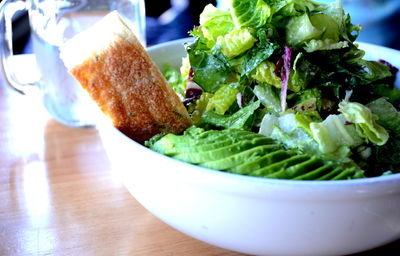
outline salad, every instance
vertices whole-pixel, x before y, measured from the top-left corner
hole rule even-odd
[[[394,85],[397,68],[384,60],[372,61],[363,59],[365,52],[354,42],[361,30],[361,26],[352,24],[350,17],[343,9],[340,1],[323,4],[308,0],[232,0],[229,11],[220,10],[211,5],[206,6],[200,17],[200,25],[189,31],[195,42],[186,45],[187,56],[183,60],[179,71],[166,67],[165,75],[170,84],[183,101],[191,116],[194,126],[189,128],[183,135],[159,134],[145,144],[152,149],[180,160],[219,170],[264,177],[308,179],[348,179],[392,174],[400,171],[400,92]]]

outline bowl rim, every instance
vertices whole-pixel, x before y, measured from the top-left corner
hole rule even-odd
[[[398,185],[400,184],[400,173],[380,176],[346,180],[323,181],[311,180],[299,180],[279,179],[250,176],[232,173],[211,169],[204,167],[180,161],[156,152],[145,146],[132,140],[128,137],[121,133],[118,129],[114,128],[114,130],[124,137],[138,146],[152,154],[156,155],[165,159],[165,158],[187,166],[196,170],[197,174],[209,176],[215,178],[224,178],[229,179],[234,182],[244,182],[253,184],[268,185],[282,185],[300,187],[308,187],[313,188],[322,186],[327,187],[342,187],[346,186],[358,187],[360,188],[364,186],[378,185],[392,183]],[[146,49],[149,53],[168,47],[179,45],[193,41],[193,38],[188,37],[186,38],[178,39],[166,42],[151,46]],[[397,50],[382,46],[361,42],[356,42],[361,46],[365,46],[369,48],[374,47],[372,48],[382,49],[399,53]]]

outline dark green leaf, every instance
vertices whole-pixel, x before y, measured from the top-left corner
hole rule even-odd
[[[378,118],[377,123],[381,125],[385,128],[393,132],[394,135],[398,138],[400,138],[400,112],[389,102],[384,98],[380,98],[372,102],[367,105],[370,109],[372,113],[376,115]]]
[[[256,67],[266,60],[273,54],[275,50],[279,48],[279,45],[273,43],[267,39],[267,35],[268,31],[263,29],[262,30],[260,29],[257,34],[258,34],[258,43],[254,46],[256,47],[251,48],[248,52],[244,57],[244,60],[242,64],[242,76],[244,75],[248,76]]]
[[[229,65],[227,61],[221,52],[216,48],[210,51],[207,51],[205,46],[201,44],[201,42],[197,41],[189,46],[187,50],[189,57],[190,64],[193,70],[194,74],[193,81],[199,85],[207,92],[214,93],[226,79],[230,73],[230,69]]]
[[[396,88],[392,88],[392,87],[386,84],[375,84],[377,85],[372,85],[371,91],[376,95],[379,97],[384,97],[388,99],[390,103],[394,104],[398,104],[398,102],[400,99],[400,90]]]
[[[247,128],[248,124],[256,109],[258,109],[260,105],[260,101],[257,101],[239,110],[235,113],[231,115],[219,115],[214,112],[210,111],[204,113],[202,117],[202,121],[206,124],[208,124],[219,127],[226,128],[224,129],[233,128],[240,129]]]

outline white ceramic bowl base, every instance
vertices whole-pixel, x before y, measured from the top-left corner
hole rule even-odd
[[[156,216],[173,227],[193,237],[216,246],[244,253],[259,255],[343,255],[367,250],[400,239],[400,174],[376,178],[339,181],[296,181],[267,179],[237,175],[210,170],[174,160],[154,152],[131,140],[117,130],[107,121],[98,126],[105,147],[114,170],[122,176],[126,186],[132,195],[148,210]],[[184,54],[183,39],[149,48],[149,52],[157,64],[161,66],[166,62],[178,68]],[[400,52],[362,43],[362,47],[400,67]],[[376,58],[373,54],[368,57]]]

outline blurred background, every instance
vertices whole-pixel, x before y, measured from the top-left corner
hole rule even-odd
[[[216,5],[217,1],[203,0],[145,0],[146,18],[146,37],[147,45],[149,46],[176,39],[188,37],[188,31],[192,29],[198,23],[200,14],[206,5],[210,3]],[[26,12],[22,12],[14,17],[13,28],[14,54],[31,53],[32,51],[30,40],[30,35],[29,20]]]
[[[199,16],[205,5],[211,3],[225,9],[229,6],[229,0],[216,0],[212,1],[204,0],[145,0],[146,16],[146,31],[147,45],[149,46],[171,40],[187,37],[188,31],[198,24]],[[400,0],[342,0],[345,11],[350,13],[353,23],[362,25],[363,29],[357,41],[361,41],[381,45],[400,50]],[[15,19],[13,23],[14,39],[14,53],[16,54],[32,52],[30,44],[30,37],[29,22],[26,13],[20,13]],[[330,0],[316,0],[320,2],[330,2]]]

